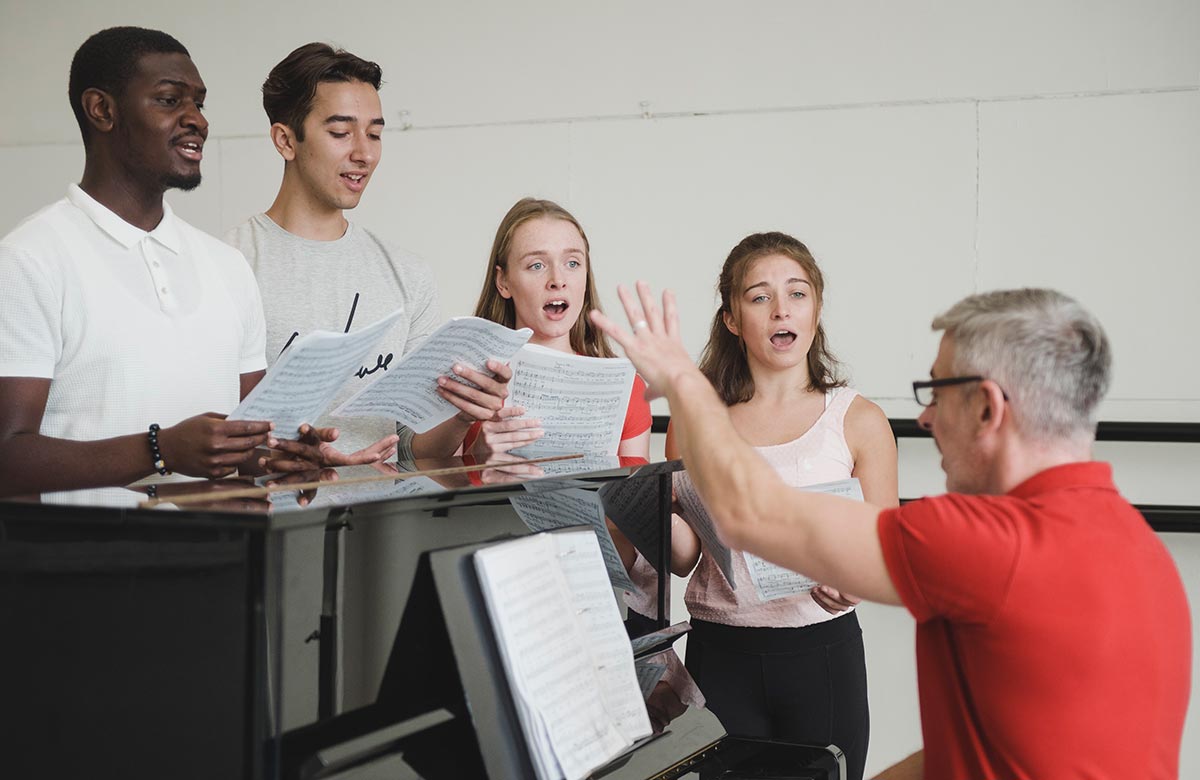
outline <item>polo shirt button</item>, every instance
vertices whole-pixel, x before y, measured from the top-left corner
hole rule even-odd
[[[167,295],[168,291],[166,287],[162,287],[161,289],[160,287],[160,292],[165,295],[166,293]]]
[[[156,260],[152,262],[152,263],[155,268],[160,267],[160,265],[159,261]]]

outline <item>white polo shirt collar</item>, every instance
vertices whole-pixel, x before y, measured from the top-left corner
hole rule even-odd
[[[176,255],[181,254],[182,242],[177,220],[171,207],[164,200],[163,207],[163,216],[158,225],[151,231],[147,232],[129,223],[90,196],[75,183],[71,183],[68,187],[67,197],[69,201],[87,215],[100,229],[127,249],[131,249],[144,239],[149,238]]]

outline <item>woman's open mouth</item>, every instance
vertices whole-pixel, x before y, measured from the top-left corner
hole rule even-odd
[[[543,307],[543,310],[548,317],[553,320],[561,320],[569,308],[568,302],[564,299],[555,299],[547,302]]]
[[[781,329],[773,334],[770,338],[772,345],[777,349],[782,350],[790,348],[795,341],[797,337],[795,333],[790,331]]]

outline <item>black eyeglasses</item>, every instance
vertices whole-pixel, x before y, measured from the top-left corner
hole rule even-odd
[[[984,376],[974,375],[970,376],[952,377],[922,381],[913,381],[912,386],[915,400],[921,407],[928,407],[936,404],[936,399],[933,393],[934,388],[958,385],[985,380]],[[1009,400],[1006,392],[1001,388],[1002,394],[1005,400]]]

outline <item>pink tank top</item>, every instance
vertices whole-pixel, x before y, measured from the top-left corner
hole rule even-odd
[[[808,593],[764,601],[758,597],[741,551],[732,551],[732,562],[736,591],[731,587],[713,557],[704,549],[685,593],[685,600],[689,613],[696,618],[725,625],[763,627],[799,627],[826,621],[835,617],[817,604]],[[848,388],[838,388],[827,393],[825,410],[810,429],[793,441],[782,444],[755,448],[789,485],[799,487],[849,479],[855,464],[844,434],[845,414],[858,392]],[[687,471],[674,474],[674,489],[685,519],[694,512],[705,511]]]

